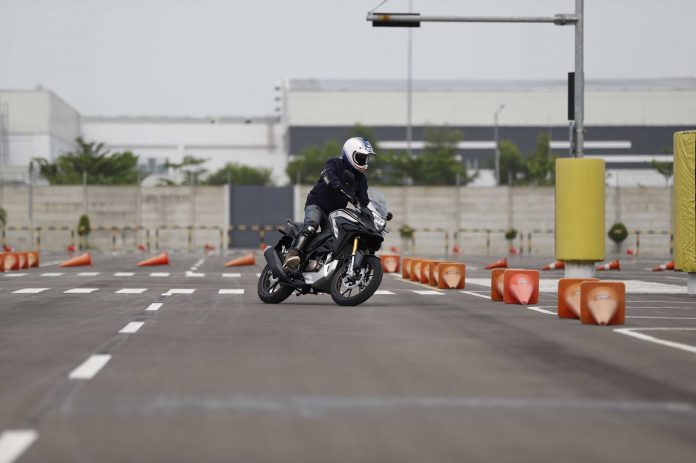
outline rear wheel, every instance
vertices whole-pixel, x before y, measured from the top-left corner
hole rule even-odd
[[[293,293],[294,288],[282,284],[278,278],[271,272],[270,268],[267,264],[261,273],[258,281],[257,290],[259,298],[265,303],[270,304],[277,304],[284,301],[286,299]]]
[[[347,276],[348,264],[345,265],[335,273],[332,279],[330,291],[332,298],[336,304],[343,306],[355,306],[364,302],[370,298],[378,288],[382,280],[383,272],[380,260],[375,256],[369,255],[364,257],[361,268],[356,270],[353,276]]]

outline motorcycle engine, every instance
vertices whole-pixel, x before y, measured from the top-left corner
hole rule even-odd
[[[307,264],[305,268],[306,271],[310,272],[318,270],[321,266],[321,265],[320,261],[314,259],[310,259]]]

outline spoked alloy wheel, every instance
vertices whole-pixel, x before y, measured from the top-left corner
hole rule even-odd
[[[270,267],[266,265],[261,273],[258,281],[257,290],[259,298],[265,303],[270,304],[277,304],[288,298],[293,293],[294,288],[282,284],[278,278],[270,271]]]
[[[355,270],[355,275],[351,277],[347,275],[348,265],[346,264],[335,273],[332,279],[330,293],[335,303],[342,306],[355,306],[361,304],[371,297],[378,288],[382,280],[383,272],[380,260],[374,256],[369,255],[364,257],[361,268]]]

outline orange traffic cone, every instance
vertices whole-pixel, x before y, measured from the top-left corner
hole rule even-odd
[[[455,244],[453,247],[452,252],[455,255],[457,255],[461,253],[461,247]]]
[[[504,274],[506,270],[505,268],[499,268],[493,270],[491,274],[491,301],[502,301],[504,292]]]
[[[485,267],[486,270],[497,269],[502,268],[506,268],[508,267],[507,258],[503,258],[490,264]]]
[[[621,269],[619,260],[615,260],[611,262],[606,264],[596,266],[596,270],[599,271],[615,270],[620,271]]]
[[[383,270],[388,273],[398,273],[400,270],[400,257],[397,255],[393,255],[385,254],[380,256],[381,261]]]
[[[92,266],[92,257],[90,252],[86,252],[81,255],[70,259],[62,263],[61,263],[59,267],[66,267],[87,266]]]
[[[523,270],[509,269],[504,272],[504,286],[503,299],[506,304],[520,304],[524,305],[537,303],[539,295],[539,272],[536,270]]]
[[[548,264],[541,269],[545,271],[549,270],[553,270],[564,269],[565,267],[565,263],[561,261],[557,261],[553,263]]]
[[[138,246],[138,250],[142,252],[147,252],[148,250],[147,246],[146,246],[143,244],[139,244]]]
[[[671,261],[657,266],[652,269],[653,272],[669,270],[674,270],[674,262],[673,260]]]
[[[626,250],[626,254],[630,256],[636,256],[639,254],[639,250],[636,249],[635,252],[633,249],[629,248]]]
[[[7,245],[3,245],[3,251],[9,253],[15,252],[13,251],[15,250],[11,247]]]
[[[167,251],[153,257],[140,261],[137,265],[140,267],[146,266],[150,266],[169,265],[169,260]]]
[[[466,266],[462,263],[446,262],[441,262],[437,267],[437,285],[438,289],[465,289]],[[431,263],[431,272],[433,271]]]
[[[521,250],[518,250],[518,249],[514,247],[510,247],[509,250],[509,254],[512,255],[521,254]]]
[[[396,246],[391,246],[390,248],[390,252],[395,253],[399,253],[400,251],[400,249]]]
[[[263,251],[264,251],[270,246],[264,242],[260,244],[260,250]]]
[[[215,247],[207,243],[205,243],[204,246],[204,250],[206,253],[209,252],[215,251]]]
[[[227,267],[246,266],[255,265],[256,262],[254,253],[250,252],[244,256],[231,260],[225,263],[224,266]]]
[[[559,318],[579,319],[581,315],[581,284],[586,281],[600,281],[595,278],[561,278],[558,284],[558,295],[557,312]]]
[[[28,267],[30,268],[34,268],[39,267],[40,262],[39,253],[37,252],[29,252],[27,253],[28,263]]]
[[[584,324],[608,325],[623,324],[625,320],[625,286],[623,282],[603,281],[595,281],[581,283],[581,322]]]
[[[76,252],[76,247],[73,245],[68,245],[66,249],[68,253],[71,253]]]

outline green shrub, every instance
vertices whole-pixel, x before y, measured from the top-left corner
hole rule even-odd
[[[517,236],[518,235],[518,231],[516,229],[512,228],[508,229],[507,229],[505,233],[505,239],[509,241],[510,241],[514,240]]]
[[[609,238],[617,244],[622,243],[628,236],[628,231],[625,225],[621,223],[614,223],[610,229],[607,234]]]
[[[84,237],[90,234],[91,230],[89,217],[86,215],[82,215],[79,219],[78,227],[77,228],[77,232],[79,236]]]

